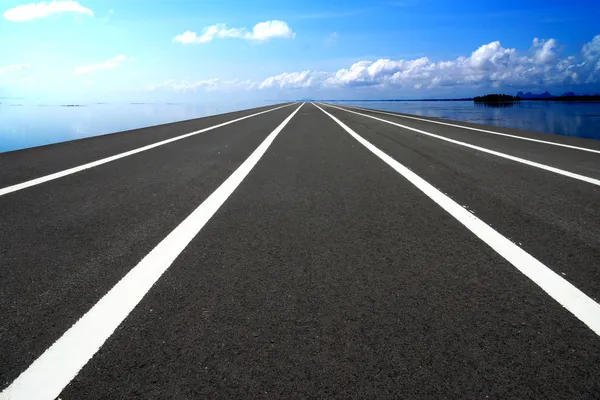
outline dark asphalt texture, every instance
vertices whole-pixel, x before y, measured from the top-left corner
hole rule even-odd
[[[97,136],[26,149],[0,153],[0,187],[5,187],[111,156],[171,138],[219,124],[231,120],[274,108],[274,106],[267,106],[257,108],[221,114],[208,117],[177,122],[105,135]],[[283,103],[277,106],[285,105],[290,103]]]
[[[452,139],[504,153],[513,156],[522,158],[593,178],[600,179],[600,170],[599,166],[600,154],[556,146],[464,129],[411,119],[402,118],[376,112],[366,112],[362,109],[348,107],[349,110],[366,114],[439,135]],[[431,120],[484,129],[512,135],[525,137],[592,149],[600,151],[600,141],[588,139],[583,139],[543,133],[524,131],[517,132],[513,129],[501,128],[493,126],[469,124],[455,121],[445,121],[437,119],[429,118]],[[378,122],[372,119],[365,119],[369,121]],[[468,149],[471,153],[477,150]]]
[[[64,389],[60,399],[328,398],[477,399],[600,399],[600,338],[531,281],[313,105],[306,103],[279,135],[258,164],[76,378]],[[0,380],[3,389],[222,183],[297,106],[291,106],[21,191],[0,196],[0,317]],[[352,129],[474,213],[593,298],[600,299],[600,187],[456,145],[330,107],[324,107]],[[238,117],[232,114],[193,121],[195,128],[176,124],[96,138],[99,154],[94,158],[94,145],[78,141],[39,148],[40,166],[27,150],[0,155],[3,186],[79,164],[70,158],[75,146],[82,145],[80,164],[114,154],[160,140]],[[372,114],[396,122],[590,176],[600,176],[600,155],[582,152],[394,117]],[[591,147],[586,143],[567,138],[570,144]],[[543,140],[564,140],[553,135],[542,135]]]
[[[366,139],[420,176],[457,202],[464,206],[515,243],[520,243],[526,251],[567,279],[590,297],[600,301],[600,186],[594,185],[421,134],[379,121],[327,107],[327,111],[339,118]],[[570,160],[575,167],[582,160],[586,160],[590,166],[595,164],[595,174],[600,177],[600,154],[590,153],[481,133],[477,144],[470,138],[474,132],[467,130],[464,137],[459,136],[458,127],[446,132],[444,125],[430,124],[417,126],[389,117],[395,122],[445,136],[453,135],[455,139],[499,151],[501,146],[495,143],[504,141],[515,146],[508,154],[530,159],[546,150],[549,158],[533,160],[556,168]],[[532,152],[532,157],[528,157],[525,150],[533,144],[539,148]],[[578,145],[583,147],[589,140],[583,139]],[[546,135],[556,140],[556,135]]]
[[[6,322],[0,326],[0,374],[3,384],[9,383],[72,325],[226,179],[293,110],[293,106],[281,109],[182,140],[171,143],[53,181],[0,197],[0,267],[0,314]],[[174,136],[188,132],[181,132],[171,132]],[[203,120],[198,126],[207,125]]]

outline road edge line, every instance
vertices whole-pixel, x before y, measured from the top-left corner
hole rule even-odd
[[[224,182],[132,269],[85,314],[8,386],[0,395],[0,400],[54,400],[96,353],[150,290],[162,275],[225,202],[251,171],[265,153],[277,136],[302,107],[304,102],[284,120]]]
[[[326,105],[349,113],[353,113],[364,117],[373,119],[428,136],[438,139],[493,155],[523,164],[551,172],[598,186],[600,186],[600,180],[550,166],[500,152],[453,139],[397,123],[373,116],[346,109],[329,104]]]
[[[385,153],[355,132],[340,120],[317,105],[313,104],[331,118],[355,139],[375,155],[399,173],[490,247],[537,285],[551,297],[574,315],[600,337],[600,305],[581,291],[520,247],[515,244],[415,173]]]
[[[382,111],[383,110],[370,109],[362,107],[352,106],[345,106],[349,108],[377,113],[402,118],[437,124],[469,130],[482,132],[502,136],[523,140],[540,143],[562,147],[571,149],[600,154],[600,150],[593,149],[577,146],[531,138],[514,135],[506,133],[493,131],[485,129],[466,126],[439,121],[430,120],[414,116],[405,115]]]
[[[78,166],[70,168],[40,177],[6,187],[0,189],[0,196],[18,191],[66,176],[129,156],[180,140],[215,129],[253,117],[290,106],[298,103],[292,103],[239,118],[189,133],[141,147]]]

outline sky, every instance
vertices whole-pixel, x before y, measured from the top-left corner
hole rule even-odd
[[[294,2],[265,0],[90,0],[29,3],[25,0],[0,0],[0,97],[44,99],[62,101],[182,101],[235,98],[273,100],[296,99],[384,99],[453,98],[494,93],[515,94],[519,91],[600,93],[600,2],[589,0],[505,0],[501,1],[393,0],[306,0]]]

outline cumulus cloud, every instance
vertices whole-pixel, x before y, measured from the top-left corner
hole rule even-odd
[[[349,67],[333,72],[303,71],[283,74],[265,79],[258,87],[262,88],[275,87],[284,88],[313,87],[337,88],[366,86],[373,87],[427,88],[461,86],[478,87],[524,86],[562,84],[577,84],[600,82],[600,34],[590,42],[583,46],[580,57],[574,56],[559,58],[557,52],[558,45],[555,39],[542,40],[535,38],[529,53],[521,55],[515,48],[506,48],[498,41],[482,45],[467,57],[459,57],[453,60],[435,62],[426,57],[413,60],[399,60],[383,59],[358,61]]]
[[[135,58],[131,57],[128,57],[124,55],[120,55],[100,63],[89,65],[84,66],[76,67],[74,71],[77,74],[81,74],[88,73],[100,70],[115,68],[121,65],[125,62],[130,61],[135,61]]]
[[[277,20],[272,20],[259,23],[254,26],[251,33],[245,35],[246,39],[263,41],[261,40],[267,40],[271,38],[294,38],[296,34],[289,27],[286,22]]]
[[[41,2],[17,6],[6,11],[3,15],[5,19],[16,22],[30,21],[31,20],[48,17],[52,14],[65,13],[85,14],[91,16],[95,15],[91,10],[83,6],[76,1],[53,1],[49,2]]]
[[[556,58],[555,50],[557,46],[555,39],[543,40],[537,39],[539,38],[534,38],[533,43],[534,55],[534,59],[536,63],[541,64],[545,64],[554,61]]]
[[[489,88],[511,87],[520,88],[539,86],[545,90],[548,86],[566,84],[570,85],[600,83],[600,34],[583,46],[579,54],[561,57],[558,50],[560,46],[555,39],[534,39],[530,49],[521,55],[515,48],[506,48],[498,41],[485,44],[476,49],[469,55],[450,60],[434,61],[427,57],[410,60],[401,60],[384,59],[359,61],[347,67],[332,72],[307,70],[296,72],[288,72],[269,77],[261,81],[225,81],[217,79],[193,82],[175,82],[169,81],[160,87],[166,90],[188,91],[205,90],[227,90],[252,89],[263,90],[276,89],[280,90],[313,88],[317,89],[366,87],[420,90],[448,87]]]
[[[596,35],[591,42],[587,43],[583,46],[582,52],[585,60],[590,61],[594,61],[600,59],[600,35]]]
[[[327,77],[327,73],[321,73],[308,70],[300,72],[284,73],[276,76],[270,77],[264,80],[257,85],[258,89],[279,88],[281,89],[286,88],[292,88],[296,89],[301,88],[305,88],[317,86]]]
[[[495,41],[488,44],[483,45],[473,52],[469,60],[469,65],[475,69],[488,70],[498,68],[506,67],[513,63],[514,63],[516,55],[516,49],[507,49],[503,47],[499,41]]]
[[[245,28],[229,28],[224,24],[217,24],[204,28],[201,35],[189,30],[181,34],[174,37],[173,41],[179,42],[185,44],[196,44],[209,42],[215,39],[234,38],[260,42],[275,38],[294,38],[295,34],[291,29],[286,22],[277,20],[273,20],[257,23],[250,32]]]

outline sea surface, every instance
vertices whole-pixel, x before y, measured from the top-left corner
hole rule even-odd
[[[260,101],[254,102],[236,101],[228,103],[108,103],[54,104],[35,101],[1,99],[0,104],[0,152],[9,151],[138,128],[273,104],[274,102]],[[405,113],[550,133],[596,139],[600,139],[600,103],[580,103],[525,101],[509,107],[487,107],[468,101],[414,101],[370,102],[344,102],[339,104],[351,105]]]
[[[260,101],[251,102],[237,101],[226,103],[90,103],[72,104],[55,104],[24,100],[8,100],[0,99],[0,152],[15,150],[122,131],[218,114],[228,112],[269,105],[276,102]]]
[[[338,103],[342,105],[354,106],[433,117],[511,128],[600,140],[600,102],[569,102],[547,101],[523,101],[507,106],[489,106],[468,101],[371,101],[365,102],[353,101]]]

